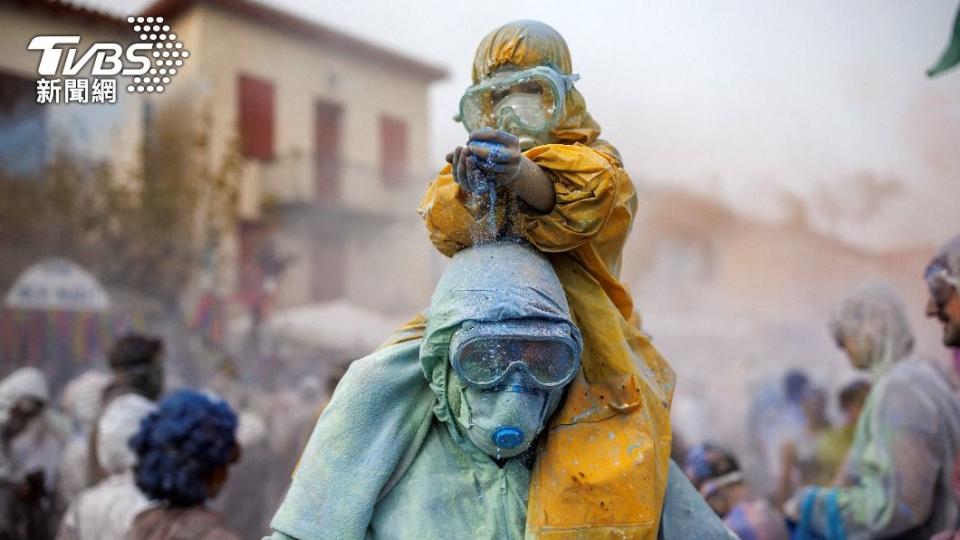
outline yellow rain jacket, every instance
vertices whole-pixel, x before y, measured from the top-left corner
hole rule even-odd
[[[430,185],[418,209],[438,250],[448,256],[472,244],[474,224],[494,210],[498,228],[509,227],[548,255],[564,287],[573,315],[584,337],[582,371],[572,383],[562,408],[556,413],[540,446],[531,479],[527,519],[528,534],[540,538],[656,538],[668,477],[671,436],[669,412],[675,380],[673,371],[640,330],[630,293],[619,279],[622,250],[637,207],[636,192],[614,146],[599,139],[600,127],[587,112],[584,99],[575,88],[566,94],[566,116],[551,134],[554,142],[523,152],[554,180],[557,205],[545,216],[532,211],[511,212],[503,203],[493,210],[473,201],[455,182],[448,164]],[[546,24],[520,20],[502,27],[485,37],[478,48],[473,67],[474,84],[504,65],[522,69],[545,64],[565,74],[572,73],[570,54],[562,37]],[[409,337],[422,335],[423,318],[408,322]]]

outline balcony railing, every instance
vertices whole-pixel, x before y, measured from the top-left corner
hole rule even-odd
[[[240,216],[246,219],[259,219],[266,205],[291,206],[308,206],[324,208],[345,207],[360,211],[393,213],[398,206],[412,211],[417,201],[437,171],[408,172],[398,181],[386,182],[383,177],[384,173],[378,165],[354,162],[342,159],[331,159],[315,153],[292,152],[269,161],[247,160],[242,170],[240,200]]]

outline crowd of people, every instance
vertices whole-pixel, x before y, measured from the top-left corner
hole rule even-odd
[[[160,339],[132,333],[117,340],[109,355],[109,371],[88,370],[66,384],[58,401],[51,396],[45,374],[33,367],[18,368],[0,383],[0,540],[39,540],[166,539],[179,538],[206,540],[262,537],[320,406],[314,382],[307,380],[297,391],[271,396],[243,386],[228,377],[217,376],[205,390],[180,389],[164,394],[164,349]]]
[[[775,470],[779,482],[775,493],[752,494],[734,454],[711,443],[698,444],[688,451],[684,470],[711,506],[741,538],[960,538],[960,468],[960,381],[960,235],[942,247],[929,264],[925,275],[930,295],[925,314],[943,324],[943,345],[952,351],[953,364],[914,355],[914,336],[907,321],[907,309],[891,287],[876,282],[859,286],[840,302],[828,326],[837,344],[853,367],[869,376],[844,386],[837,397],[845,422],[832,428],[825,414],[825,394],[798,371],[784,377],[784,407],[765,407],[763,422],[770,427],[762,450]]]
[[[153,539],[188,538],[207,540],[261,537],[264,533],[315,416],[302,414],[304,409],[319,412],[308,390],[276,407],[272,423],[266,406],[254,409],[248,391],[221,378],[211,384],[233,404],[211,391],[177,390],[164,396],[163,343],[149,336],[127,335],[116,342],[109,357],[110,372],[86,371],[67,384],[56,407],[43,373],[32,367],[19,368],[0,381],[0,539],[77,540],[120,538]],[[771,429],[756,441],[778,481],[774,493],[753,493],[735,454],[711,442],[698,443],[674,457],[698,494],[731,531],[742,539],[835,538],[960,538],[960,491],[954,464],[960,457],[960,354],[953,365],[915,357],[905,307],[891,288],[874,282],[855,289],[839,303],[827,325],[838,346],[865,376],[842,387],[835,397],[844,420],[835,426],[827,419],[827,394],[798,369],[785,374],[781,402],[764,402],[758,423]],[[932,259],[926,275],[931,298],[925,311],[944,326],[943,344],[960,351],[960,240],[957,236]],[[340,454],[348,463],[360,455],[387,450],[370,445],[375,433],[364,433],[351,409],[352,441],[324,441],[318,452]],[[449,313],[477,307],[454,293]],[[486,276],[500,287],[509,287],[509,277],[492,272]],[[503,266],[514,268],[526,255],[508,254]],[[379,431],[386,411],[378,411],[378,420],[365,425]],[[270,430],[286,447],[270,445]],[[445,284],[441,283],[435,303],[443,303]],[[393,416],[409,415],[409,408],[398,407]],[[522,275],[525,288],[531,286],[529,270]],[[490,270],[493,264],[485,254],[483,264]],[[398,448],[396,438],[383,443]],[[341,474],[352,474],[347,462]],[[348,377],[344,392],[355,382]]]
[[[415,316],[370,355],[352,363],[323,413],[306,386],[297,395],[271,396],[224,376],[202,390],[180,389],[165,394],[163,343],[145,335],[127,335],[116,342],[108,358],[109,372],[86,372],[67,385],[57,407],[42,371],[24,366],[0,381],[0,539],[229,540],[267,535],[276,540],[323,538],[524,538],[771,539],[952,538],[960,535],[960,506],[955,462],[960,456],[960,355],[953,365],[916,357],[906,309],[893,289],[883,284],[860,285],[839,303],[827,326],[835,342],[864,377],[841,389],[838,399],[845,420],[833,426],[826,415],[828,395],[798,371],[785,376],[783,397],[754,411],[758,449],[778,481],[771,493],[754,492],[734,453],[707,441],[677,453],[670,417],[675,375],[642,328],[630,294],[619,278],[623,247],[637,209],[637,195],[616,148],[603,139],[577,88],[567,45],[555,29],[535,21],[512,21],[482,40],[473,61],[473,84],[461,99],[459,119],[469,131],[469,143],[452,151],[418,207],[435,247],[451,259],[425,312]],[[944,326],[943,345],[960,349],[960,242],[958,236],[933,256],[925,276],[931,296],[925,312]]]

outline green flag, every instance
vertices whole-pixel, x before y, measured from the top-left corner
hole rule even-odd
[[[959,9],[955,19],[951,41],[938,62],[934,67],[930,68],[927,72],[928,77],[933,77],[960,64],[960,11]]]

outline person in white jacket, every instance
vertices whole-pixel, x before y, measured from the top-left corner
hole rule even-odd
[[[135,455],[129,446],[129,439],[138,432],[142,419],[157,407],[154,403],[136,394],[126,394],[114,399],[105,410],[98,423],[97,460],[108,476],[93,487],[81,491],[71,504],[61,525],[57,540],[121,540],[125,538],[135,517],[144,510],[152,506],[151,502],[140,492],[135,483],[132,469],[135,464]]]

